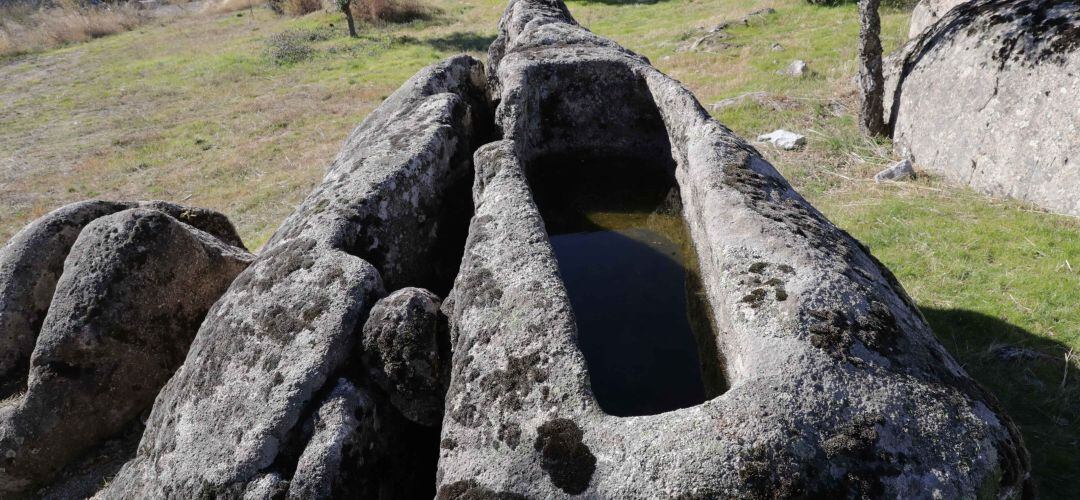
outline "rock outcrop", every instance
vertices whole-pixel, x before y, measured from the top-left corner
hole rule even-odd
[[[1013,197],[1059,213],[1080,215],[1080,113],[1080,1],[974,0],[955,7],[895,55],[886,86],[886,107],[897,152],[924,169],[992,195]]]
[[[470,154],[489,128],[482,64],[463,55],[422,70],[381,105],[350,136],[323,181],[268,242],[255,261],[217,303],[198,332],[185,364],[162,390],[148,420],[137,455],[98,496],[102,498],[215,496],[219,497],[260,496],[287,490],[293,471],[315,470],[307,460],[329,452],[305,452],[304,420],[327,385],[354,368],[361,373],[355,377],[360,384],[366,371],[348,361],[372,306],[390,290],[411,286],[446,291],[457,264],[471,207],[468,193],[472,175]],[[430,488],[430,482],[416,481],[411,475],[423,472],[406,459],[374,456],[365,460],[369,469],[381,461],[391,465],[358,481],[371,492],[396,486],[404,495],[412,488]],[[410,437],[394,434],[395,425],[414,435],[407,422],[395,422],[391,404],[382,404],[381,440],[398,439],[399,455],[424,453],[409,448]],[[305,480],[299,491],[326,491],[324,481]],[[433,435],[428,452],[434,457],[438,436]]]
[[[560,1],[518,0],[510,3],[489,56],[502,139],[476,152],[475,212],[457,284],[443,306],[449,317],[454,356],[442,433],[444,442],[438,474],[440,498],[547,498],[580,495],[599,498],[836,497],[1019,497],[1027,486],[1029,465],[1017,430],[938,342],[896,280],[862,246],[815,211],[753,148],[711,118],[683,86],[654,69],[642,58],[577,26]],[[603,413],[591,393],[588,370],[576,343],[575,319],[527,179],[538,158],[550,154],[597,154],[635,155],[653,166],[670,169],[679,189],[685,219],[693,239],[730,390],[701,405],[651,416],[615,417]],[[785,295],[765,293],[764,280],[784,286]]]
[[[165,203],[116,203],[92,201],[66,206],[29,225],[0,252],[0,315],[4,387],[16,391],[0,405],[0,495],[17,496],[55,480],[59,472],[84,454],[138,425],[137,417],[151,406],[158,391],[184,360],[188,347],[207,311],[251,260],[224,215]]]

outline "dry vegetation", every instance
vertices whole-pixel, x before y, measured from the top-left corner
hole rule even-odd
[[[27,3],[18,3],[0,7],[0,57],[33,52],[75,42],[80,42],[132,29],[149,19],[146,13],[129,4],[123,4],[92,6],[80,4],[73,0],[61,0],[50,6],[38,6]]]
[[[233,12],[243,10],[249,10],[267,3],[267,0],[221,0],[209,3],[201,10],[205,14],[217,14]]]
[[[434,12],[431,8],[415,0],[352,0],[350,5],[354,18],[359,22],[367,22],[372,24],[391,23],[401,23],[429,17]]]
[[[195,12],[209,16],[252,9],[265,5],[278,14],[295,17],[323,10],[335,11],[339,0],[209,0],[197,11],[173,10],[168,14],[141,8],[134,2],[117,2],[92,5],[82,0],[48,0],[44,4],[34,0],[18,1],[0,6],[0,59],[37,52],[131,30],[152,20]],[[357,22],[372,25],[384,25],[388,23],[402,23],[431,17],[437,11],[417,0],[352,0],[350,8]],[[190,0],[166,0],[165,4],[188,3]]]
[[[274,12],[291,16],[299,16],[318,11],[322,6],[321,0],[269,0],[267,3]]]

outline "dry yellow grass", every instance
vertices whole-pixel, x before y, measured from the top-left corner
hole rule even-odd
[[[300,16],[321,10],[322,4],[321,0],[269,0],[268,4],[273,11],[279,14],[291,16]]]
[[[222,1],[208,3],[201,11],[206,14],[216,14],[232,12],[246,9],[250,9],[267,3],[267,0],[220,0]]]
[[[6,56],[39,51],[70,43],[81,42],[107,35],[130,30],[146,21],[148,17],[145,13],[127,4],[104,6],[81,6],[69,0],[48,8],[36,8],[24,5],[0,6],[0,56]]]
[[[429,16],[431,12],[431,8],[415,0],[352,0],[350,6],[354,17],[357,21],[375,24],[405,22]]]

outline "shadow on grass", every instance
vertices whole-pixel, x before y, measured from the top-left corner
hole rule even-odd
[[[445,35],[421,40],[409,40],[417,43],[421,43],[429,45],[438,50],[449,52],[486,52],[491,44],[495,39],[495,35],[483,35],[473,32],[456,32]]]
[[[1076,458],[1080,447],[1080,368],[1074,358],[1066,359],[1070,349],[1067,345],[1030,332],[997,318],[968,310],[923,308],[923,313],[940,340],[964,367],[968,373],[1000,399],[1006,410],[1020,428],[1031,456],[1032,470],[1040,498],[1074,498],[1076,478],[1080,476],[1080,461]]]

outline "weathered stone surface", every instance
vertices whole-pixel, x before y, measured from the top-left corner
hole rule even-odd
[[[922,0],[917,3],[912,11],[909,30],[909,38],[915,38],[927,28],[934,24],[937,20],[944,16],[948,11],[956,6],[965,2],[967,0]]]
[[[69,251],[84,227],[95,219],[124,210],[141,206],[158,210],[215,236],[228,244],[244,248],[228,219],[221,214],[200,208],[187,207],[159,201],[127,203],[90,200],[65,206],[33,222],[13,237],[0,251],[0,400],[25,389],[29,359]]]
[[[175,209],[176,205],[142,204],[156,208],[134,208],[99,217],[86,224],[70,248],[31,355],[25,392],[0,404],[0,494],[17,495],[54,477],[62,467],[123,431],[152,404],[159,389],[182,362],[196,330],[212,304],[251,260],[250,254],[157,209]],[[90,202],[55,212],[22,233],[39,237],[51,231],[58,241],[89,217],[124,205]],[[15,240],[32,252],[34,238]],[[51,256],[62,251],[58,245],[44,245]]]
[[[806,144],[806,139],[803,135],[782,129],[778,129],[770,133],[759,135],[757,139],[761,142],[768,142],[773,144],[782,149],[789,150],[796,149]]]
[[[778,74],[800,78],[808,75],[809,73],[808,67],[805,61],[796,59],[791,62],[788,66],[783,69],[778,71]]]
[[[384,102],[350,136],[322,182],[267,243],[257,260],[240,276],[207,316],[181,369],[162,390],[151,413],[136,456],[98,496],[104,498],[131,498],[221,496],[231,497],[272,495],[286,487],[304,447],[302,418],[325,385],[350,369],[346,363],[372,305],[385,294],[384,287],[422,286],[437,290],[454,275],[469,211],[470,153],[489,126],[482,64],[471,58],[459,55],[421,71]],[[387,474],[365,478],[378,488],[407,476]]]
[[[405,288],[389,295],[375,304],[363,330],[362,358],[371,378],[388,394],[391,402],[402,414],[414,422],[424,425],[438,425],[442,420],[443,404],[449,373],[450,352],[444,319],[439,312],[440,300],[433,293],[417,288]]]
[[[704,34],[694,38],[676,49],[677,52],[717,52],[734,47],[734,45],[724,41],[732,37],[730,34],[723,30],[723,27],[717,27],[721,29],[715,28]]]
[[[886,80],[886,108],[893,130],[894,144],[899,155],[910,158],[920,167],[992,195],[1013,197],[1059,213],[1080,215],[1080,159],[1080,3],[1074,1],[974,0],[955,7],[890,59],[893,65]]]
[[[314,416],[312,434],[297,464],[296,470],[289,484],[288,498],[305,499],[325,499],[343,496],[345,487],[342,483],[348,481],[344,476],[343,461],[362,462],[362,454],[369,448],[376,430],[373,425],[375,405],[369,396],[346,379],[340,379],[328,398],[319,407]]]
[[[906,158],[877,173],[874,178],[875,182],[882,182],[892,180],[903,180],[913,178],[915,174],[911,161]]]
[[[476,153],[475,211],[457,284],[442,306],[449,318],[455,355],[442,432],[444,445],[439,463],[439,498],[548,498],[581,495],[598,498],[927,497],[1019,496],[1028,483],[1029,466],[1018,432],[989,395],[973,383],[938,342],[898,283],[860,244],[816,212],[752,147],[708,116],[690,92],[631,53],[580,28],[558,0],[516,0],[506,9],[491,56],[491,76],[499,103],[496,117],[505,139],[485,146]],[[604,414],[591,394],[588,371],[577,344],[575,318],[526,175],[537,157],[597,151],[672,163],[716,332],[715,343],[725,362],[730,390],[700,405],[657,415],[619,418]],[[749,275],[783,284],[784,297],[758,292]]]

